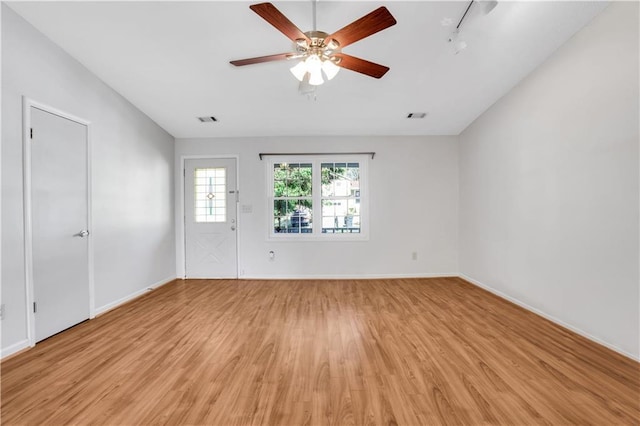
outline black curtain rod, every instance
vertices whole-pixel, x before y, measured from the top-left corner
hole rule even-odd
[[[262,160],[264,156],[312,156],[333,155],[370,155],[373,160],[376,152],[328,152],[326,153],[259,153],[260,160]]]

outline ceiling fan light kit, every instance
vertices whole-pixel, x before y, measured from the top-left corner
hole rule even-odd
[[[335,77],[341,68],[347,69],[376,78],[381,78],[390,68],[343,53],[342,48],[396,24],[396,20],[385,7],[381,7],[346,26],[332,34],[315,30],[304,33],[270,3],[261,3],[249,6],[252,10],[294,42],[294,52],[230,61],[234,66],[241,66],[273,61],[298,59],[301,61],[289,69],[295,78],[303,84],[318,86]]]
[[[305,75],[309,75],[309,84],[316,86],[324,83],[323,72],[328,81],[333,79],[341,68],[336,64],[341,60],[333,55],[340,52],[338,42],[332,39],[325,45],[325,41],[330,35],[321,31],[310,31],[304,34],[311,40],[311,44],[307,47],[306,40],[302,39],[296,40],[296,46],[298,51],[303,59],[296,65],[290,68],[293,75],[301,82],[305,79]]]
[[[323,62],[322,69],[328,80],[332,80],[338,73],[340,69],[340,67],[332,60],[328,60]]]

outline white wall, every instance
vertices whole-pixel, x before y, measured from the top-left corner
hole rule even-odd
[[[95,250],[95,305],[98,310],[147,287],[175,276],[175,263],[173,197],[173,138],[128,102],[7,7],[2,5],[2,280],[1,295],[7,311],[2,324],[2,354],[6,355],[24,346],[27,337],[25,300],[22,165],[21,96],[25,96],[90,121],[92,136],[93,239]]]
[[[239,239],[241,255],[239,268],[244,278],[309,277],[367,277],[402,276],[456,275],[458,268],[457,232],[458,224],[458,137],[285,137],[281,138],[176,139],[176,195],[181,181],[180,158],[185,155],[209,155],[236,154],[240,156],[240,204],[252,205],[252,213],[239,213]],[[266,162],[258,159],[259,152],[347,152],[376,151],[376,156],[369,164],[370,214],[370,237],[369,241],[335,242],[275,242],[267,240],[269,223],[267,205]],[[182,276],[184,259],[179,252],[177,260],[178,275]],[[276,253],[276,261],[270,262],[268,256],[270,249]],[[177,226],[177,241],[183,241],[181,226]],[[411,260],[412,251],[418,251],[418,261]],[[182,200],[176,197],[176,208],[178,212]]]
[[[612,4],[520,84],[492,107],[461,134],[460,145],[460,271],[466,276],[633,357],[639,358],[639,167],[638,2]]]

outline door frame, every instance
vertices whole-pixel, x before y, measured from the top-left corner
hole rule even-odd
[[[35,314],[32,309],[34,300],[33,265],[32,213],[31,198],[32,194],[31,177],[32,173],[30,131],[32,122],[31,117],[31,107],[35,108],[40,110],[77,123],[86,126],[87,156],[87,227],[92,233],[92,192],[91,141],[91,122],[81,118],[27,97],[23,95],[22,99],[23,109],[23,182],[24,186],[23,197],[24,232],[24,249],[26,304],[27,336],[29,346],[34,347],[36,343],[35,338]],[[87,248],[88,252],[89,318],[95,318],[94,257],[93,237],[91,232],[88,239]]]
[[[179,202],[177,219],[178,225],[176,228],[176,270],[176,276],[180,279],[186,279],[186,235],[185,228],[186,224],[185,217],[185,161],[196,159],[209,159],[213,160],[222,159],[231,159],[235,160],[236,174],[236,189],[237,193],[236,204],[236,223],[237,223],[235,235],[236,241],[236,279],[240,278],[240,241],[241,223],[239,211],[240,199],[240,166],[239,155],[235,154],[213,155],[208,155],[181,155],[180,158],[178,174],[179,176]]]

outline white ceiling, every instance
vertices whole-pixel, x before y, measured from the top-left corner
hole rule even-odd
[[[77,2],[9,2],[9,6],[102,79],[175,137],[218,137],[301,135],[456,135],[546,59],[554,51],[607,6],[605,2],[501,2],[489,15],[481,15],[479,7],[473,6],[461,27],[461,35],[469,46],[456,56],[446,39],[467,8],[468,2],[400,1],[371,2],[353,1],[318,1],[317,6],[317,29],[331,33],[384,4],[399,22],[394,26],[345,48],[346,53],[388,66],[392,69],[380,80],[343,69],[335,79],[320,86],[315,102],[297,92],[297,80],[287,71],[293,62],[276,62],[240,67],[229,65],[230,60],[287,52],[293,47],[287,38],[249,9],[250,2]],[[312,2],[279,1],[274,5],[304,31],[312,29]],[[219,119],[217,123],[200,123],[195,117],[212,115]],[[408,112],[429,112],[423,120],[405,118]],[[441,25],[444,18],[450,18],[454,25],[447,27]]]

